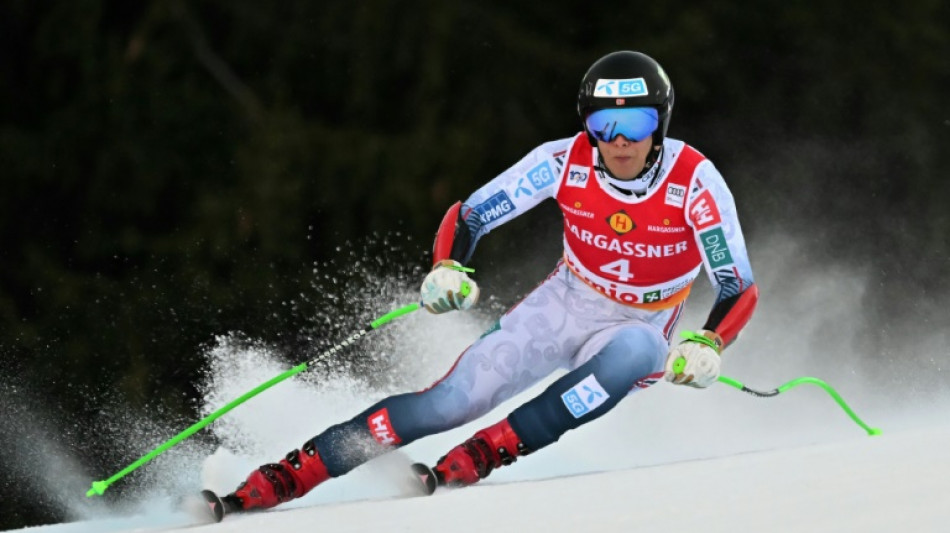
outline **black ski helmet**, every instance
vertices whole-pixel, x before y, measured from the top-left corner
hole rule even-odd
[[[674,93],[672,85],[665,71],[654,59],[643,53],[631,51],[617,51],[602,57],[591,66],[583,77],[578,95],[577,111],[591,146],[596,146],[597,142],[593,135],[586,129],[586,119],[589,114],[599,109],[621,107],[652,107],[657,109],[659,125],[653,136],[653,146],[661,146],[666,134],[674,103]]]

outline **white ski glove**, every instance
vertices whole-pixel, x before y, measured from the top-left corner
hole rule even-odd
[[[438,314],[453,310],[466,310],[470,308],[478,301],[479,289],[477,285],[466,273],[473,271],[464,267],[458,262],[446,259],[437,263],[426,277],[421,288],[422,305],[431,313]]]
[[[680,333],[686,340],[670,350],[666,363],[664,379],[675,384],[687,385],[697,388],[705,388],[716,382],[720,375],[720,353],[723,342],[720,336],[712,331],[700,330],[696,332],[687,331]]]

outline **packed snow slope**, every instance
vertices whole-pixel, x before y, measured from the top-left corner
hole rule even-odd
[[[950,512],[950,424],[940,427],[894,431],[870,438],[857,431],[834,442],[768,450],[599,472],[531,479],[531,475],[575,454],[578,460],[587,463],[599,450],[577,441],[564,455],[539,453],[525,458],[475,487],[441,491],[430,497],[399,498],[408,494],[398,481],[393,467],[411,460],[404,456],[366,465],[359,474],[371,499],[361,499],[357,487],[347,485],[346,478],[332,481],[316,490],[329,495],[343,487],[352,501],[291,506],[261,513],[228,517],[223,523],[204,525],[187,531],[221,533],[255,531],[331,531],[335,533],[374,531],[442,531],[463,532],[510,531],[518,532],[633,531],[670,532],[701,531],[705,533],[747,531],[792,532],[898,531],[945,532]],[[31,533],[176,531],[197,523],[185,513],[156,509],[144,514],[117,519],[73,523],[29,529]]]
[[[857,438],[837,443],[778,450],[526,482],[509,482],[441,493],[434,497],[332,505],[242,517],[205,529],[217,532],[263,531],[302,531],[315,528],[331,530],[335,533],[373,531],[424,531],[432,527],[454,532],[516,531],[574,532],[579,531],[693,531],[732,533],[739,531],[802,532],[831,531],[898,531],[945,532],[950,515],[950,427],[937,430],[907,432],[867,439]]]

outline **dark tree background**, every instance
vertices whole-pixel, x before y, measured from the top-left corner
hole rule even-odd
[[[307,330],[317,310],[292,309],[287,303],[312,290],[312,265],[332,261],[348,269],[338,250],[369,235],[397,233],[408,242],[397,260],[421,265],[442,212],[537,145],[579,131],[574,102],[582,73],[599,56],[617,49],[643,50],[664,64],[677,90],[670,136],[689,141],[717,163],[737,197],[749,240],[766,240],[772,231],[801,236],[812,249],[863,266],[874,278],[865,306],[883,325],[892,314],[925,312],[922,328],[947,329],[949,314],[936,295],[947,294],[950,257],[950,106],[950,4],[940,0],[863,2],[647,3],[416,1],[207,1],[7,0],[0,5],[0,292],[1,417],[22,401],[24,386],[61,419],[83,420],[107,394],[138,408],[161,408],[193,419],[194,378],[201,368],[200,346],[227,330],[299,348],[302,342],[286,333]],[[13,527],[63,519],[24,493],[22,480],[4,476],[0,526]],[[475,260],[488,264],[492,256],[519,235],[488,238]]]

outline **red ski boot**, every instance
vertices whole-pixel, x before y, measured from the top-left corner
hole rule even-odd
[[[312,441],[308,441],[301,450],[294,450],[278,463],[274,463],[263,465],[249,475],[246,481],[241,484],[235,492],[222,499],[229,508],[239,506],[240,510],[266,509],[302,496],[330,477]]]
[[[434,469],[441,485],[464,486],[473,484],[489,475],[493,469],[515,462],[516,458],[530,453],[515,433],[506,419],[494,425],[479,431],[474,436],[451,450],[439,460]]]

